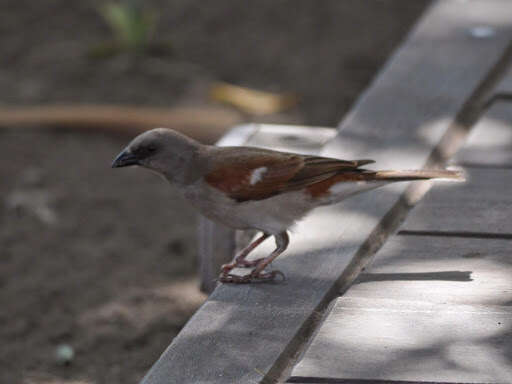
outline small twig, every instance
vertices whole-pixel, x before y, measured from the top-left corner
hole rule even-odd
[[[36,127],[44,126],[61,127],[76,129],[95,130],[124,133],[132,135],[151,128],[160,127],[172,128],[205,143],[213,143],[231,127],[242,122],[242,115],[228,108],[205,106],[173,108],[132,106],[104,105],[41,105],[37,106],[24,106],[0,107],[0,127],[21,127],[25,126]]]

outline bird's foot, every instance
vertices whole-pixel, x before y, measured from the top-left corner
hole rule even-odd
[[[261,272],[257,273],[253,272],[250,274],[242,276],[226,273],[225,274],[223,269],[223,273],[220,275],[219,280],[224,283],[242,284],[253,283],[269,282],[274,281],[277,277],[281,277],[281,281],[285,281],[286,279],[285,275],[280,271],[276,270],[269,272]]]
[[[260,259],[252,260],[236,260],[228,264],[224,264],[221,268],[222,274],[228,274],[232,269],[237,268],[252,268],[258,265],[258,263],[264,259],[265,258],[258,258]]]
[[[228,275],[231,270],[237,267],[237,266],[236,262],[232,262],[228,264],[223,264],[221,267],[221,276],[226,275]]]

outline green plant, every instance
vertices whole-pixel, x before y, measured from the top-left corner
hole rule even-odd
[[[89,48],[88,53],[89,57],[96,58],[106,58],[123,52],[152,55],[157,56],[166,56],[172,54],[172,45],[170,41],[166,40],[154,41],[153,36],[157,23],[156,12],[142,6],[143,0],[119,0],[115,2],[108,2],[97,10],[110,27],[113,34],[113,38],[95,45]]]
[[[122,50],[138,51],[146,49],[150,42],[157,23],[156,18],[156,13],[147,9],[144,9],[140,0],[122,0],[124,1],[110,2],[105,4],[98,10],[113,32],[115,40]]]

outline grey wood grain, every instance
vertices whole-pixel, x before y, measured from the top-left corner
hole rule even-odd
[[[342,298],[338,300],[307,351],[292,373],[292,382],[300,382],[300,377],[334,378],[338,379],[407,380],[418,382],[510,382],[512,350],[504,344],[511,342],[512,328],[512,264],[511,241],[421,236],[395,236],[379,251],[373,263]]]
[[[508,169],[478,168],[466,168],[467,179],[466,183],[437,183],[427,194],[424,198],[412,211],[402,226],[400,231],[455,232],[497,234],[508,235],[512,234],[512,171]]]
[[[451,163],[459,164],[465,166],[490,167],[512,167],[512,100],[496,99],[483,114],[477,124],[472,128],[465,145],[454,158]],[[491,99],[497,95],[502,94],[512,95],[512,67],[510,67],[488,97]]]
[[[498,94],[502,93],[508,94],[512,93],[512,67],[511,67],[504,76],[502,80],[497,85],[494,89],[493,92],[494,94],[498,93]],[[499,100],[498,103],[500,103]]]
[[[341,205],[316,210],[296,227],[289,250],[274,262],[274,267],[284,272],[289,279],[283,284],[223,285],[217,288],[203,306],[191,319],[145,377],[143,384],[182,383],[248,383],[275,382],[289,362],[290,357],[304,341],[301,337],[318,310],[324,308],[334,294],[341,275],[352,258],[386,214],[400,198],[405,186],[396,185],[374,193],[356,197]],[[453,121],[455,115],[483,77],[492,69],[494,63],[503,52],[510,38],[511,2],[487,0],[467,3],[451,1],[436,2],[428,11],[340,126],[340,135],[327,146],[323,154],[343,158],[376,158],[382,167],[413,168],[422,166],[441,136]],[[468,34],[468,28],[482,24],[495,26],[498,32],[491,40],[475,39]],[[273,247],[268,241],[255,254],[263,256]]]
[[[315,154],[319,152],[324,144],[336,135],[336,130],[332,128],[285,125],[261,124],[248,124],[235,127],[216,144],[220,146],[252,146],[284,151],[308,154]],[[221,265],[231,261],[237,249],[246,245],[250,239],[251,233],[243,237],[241,233],[236,236],[235,231],[220,224],[215,223],[206,218],[201,216],[199,220],[198,234],[199,250],[199,265],[200,287],[203,292],[211,293],[217,285],[217,280]]]
[[[512,103],[506,102],[494,104],[481,118],[471,131],[464,147],[456,156],[453,163],[471,167],[503,167],[508,168],[512,167]]]
[[[329,315],[303,359],[294,369],[291,382],[302,377],[348,379],[422,382],[430,383],[512,383],[512,351],[510,347],[512,340],[512,308],[503,306],[492,306],[437,304],[427,302],[384,299],[341,297],[337,300],[333,310]]]
[[[372,265],[362,274],[346,294],[346,297],[376,299],[386,298],[397,300],[426,301],[439,304],[500,305],[509,306],[512,302],[512,240],[448,237],[413,236],[393,236],[378,253]]]
[[[335,137],[337,133],[335,128],[308,126],[278,125],[273,124],[260,124],[257,133],[250,138],[245,145],[272,149],[280,151],[294,152],[306,154],[315,154],[319,153],[323,146]]]

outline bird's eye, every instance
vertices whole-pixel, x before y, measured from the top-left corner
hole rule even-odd
[[[151,153],[156,151],[156,147],[152,145],[151,145],[147,147],[147,151]]]

